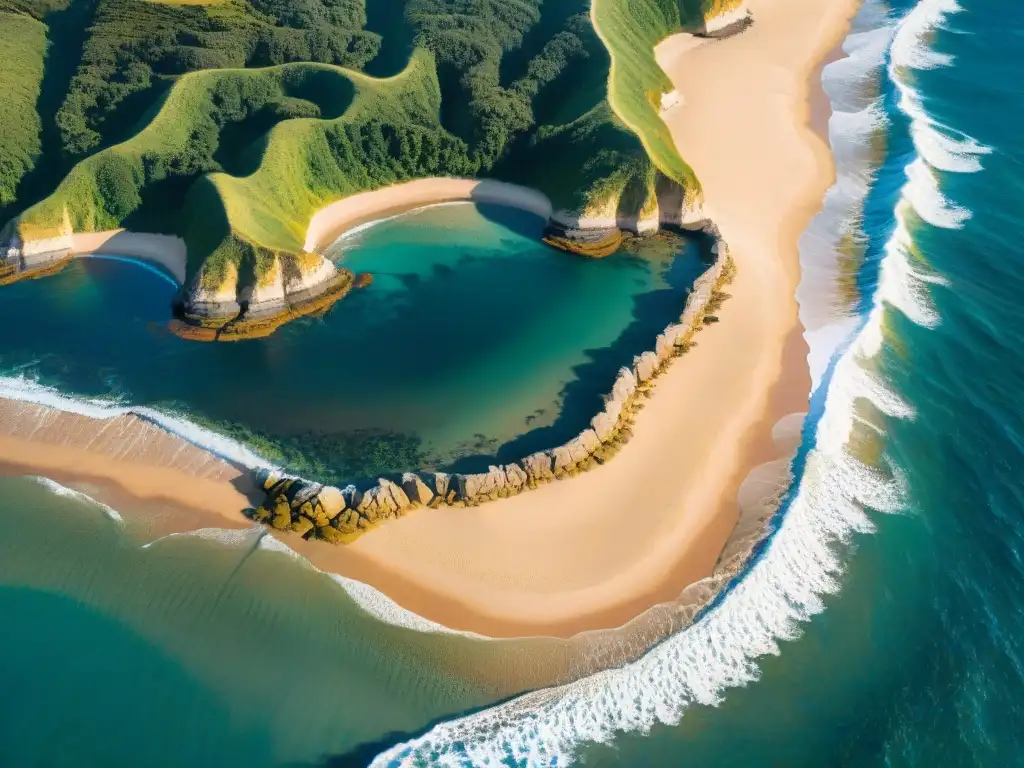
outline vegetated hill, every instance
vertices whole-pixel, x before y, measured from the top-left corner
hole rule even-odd
[[[513,0],[365,0],[322,0],[223,0],[205,5],[129,0],[0,0],[4,36],[17,25],[31,31],[18,35],[21,55],[0,55],[0,90],[18,118],[0,136],[2,154],[14,159],[0,166],[0,212],[12,217],[5,234],[27,241],[65,233],[126,227],[181,234],[189,246],[189,272],[211,288],[240,273],[260,278],[277,257],[300,270],[309,260],[302,248],[311,213],[331,200],[387,184],[431,175],[492,176],[535,186],[548,194],[558,208],[581,213],[636,215],[654,204],[654,183],[660,173],[697,195],[698,184],[657,114],[661,94],[672,87],[653,59],[653,44],[684,25],[699,25],[705,14],[733,6],[740,0],[592,0]]]

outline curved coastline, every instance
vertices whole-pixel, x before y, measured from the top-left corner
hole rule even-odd
[[[780,355],[799,382],[806,374],[805,350],[788,343],[800,329],[786,311],[769,327],[757,297],[767,298],[769,306],[792,305],[797,270],[795,241],[832,179],[832,161],[823,140],[805,128],[807,82],[819,62],[842,36],[854,2],[833,5],[825,21],[801,27],[809,46],[791,57],[772,49],[787,62],[793,90],[778,100],[759,82],[729,82],[727,89],[692,83],[693,57],[682,63],[664,59],[686,101],[668,117],[681,145],[705,153],[710,164],[722,162],[718,133],[724,122],[743,137],[744,122],[729,115],[736,110],[768,111],[774,129],[767,140],[783,138],[782,147],[753,142],[747,153],[776,155],[775,164],[786,165],[795,151],[800,159],[786,184],[774,185],[769,176],[742,194],[747,177],[730,173],[750,158],[735,158],[716,172],[702,172],[715,212],[741,266],[742,300],[728,304],[714,343],[695,349],[686,366],[673,366],[637,420],[635,442],[615,461],[581,477],[476,510],[426,509],[381,527],[347,547],[331,548],[290,537],[286,541],[320,568],[368,583],[386,593],[400,605],[441,624],[492,636],[557,635],[565,637],[600,627],[618,626],[655,604],[678,598],[683,587],[710,575],[737,518],[735,499],[749,468],[777,459],[769,435],[778,415],[804,409],[807,390],[779,384]],[[757,45],[744,36],[700,47],[699,71],[722,73],[721,55],[759,56]],[[764,8],[752,34],[786,40],[788,11]],[[743,211],[757,211],[748,199],[784,187],[771,210],[744,228]],[[622,499],[622,478],[639,470],[652,480],[642,498]],[[242,526],[235,510],[219,509],[216,525]],[[772,242],[780,210],[787,236]],[[118,461],[109,461],[107,480],[118,483]],[[749,103],[742,97],[749,89],[760,95]],[[781,255],[758,257],[770,246]],[[659,51],[671,54],[672,37]]]

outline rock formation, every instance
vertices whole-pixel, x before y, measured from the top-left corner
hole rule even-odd
[[[668,325],[655,339],[654,348],[635,357],[631,367],[621,369],[604,401],[604,409],[593,417],[589,427],[563,445],[532,454],[514,463],[489,467],[488,472],[467,474],[429,473],[405,473],[398,482],[382,477],[374,486],[361,491],[352,486],[340,489],[272,473],[260,477],[266,495],[262,506],[250,512],[253,518],[280,530],[291,530],[307,538],[320,538],[336,543],[345,542],[376,524],[422,506],[474,506],[484,502],[512,496],[553,480],[571,476],[608,461],[631,436],[630,424],[653,383],[673,358],[688,350],[693,334],[701,329],[708,306],[718,306],[725,297],[720,288],[731,279],[733,267],[726,246],[713,222],[703,221],[702,238],[713,263],[695,282],[679,321]],[[695,211],[683,209],[682,203],[671,211],[678,221],[692,221]]]

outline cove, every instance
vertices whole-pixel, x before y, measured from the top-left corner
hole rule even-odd
[[[564,442],[577,434],[602,406],[601,395],[610,390],[617,370],[653,344],[654,337],[679,315],[695,278],[707,268],[695,243],[674,236],[637,240],[616,256],[594,261],[559,252],[538,242],[545,222],[534,215],[506,207],[458,203],[424,208],[366,226],[341,239],[327,252],[340,266],[374,275],[372,284],[347,296],[326,314],[291,323],[270,337],[227,344],[204,344],[180,340],[165,330],[175,287],[138,263],[103,259],[80,259],[54,277],[4,287],[0,304],[0,324],[11,330],[0,354],[0,375],[25,375],[71,395],[144,405],[175,413],[232,436],[296,474],[338,484],[419,468],[472,472]]]

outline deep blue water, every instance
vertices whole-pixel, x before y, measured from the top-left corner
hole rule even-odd
[[[864,246],[857,254],[855,292],[833,320],[843,344],[811,346],[829,364],[813,399],[797,474],[767,546],[741,579],[695,626],[659,645],[636,663],[575,685],[478,711],[498,696],[455,677],[434,675],[437,636],[411,637],[341,609],[310,583],[302,585],[303,611],[294,611],[294,576],[273,576],[291,598],[279,600],[262,575],[279,571],[241,567],[228,550],[159,551],[140,566],[134,549],[112,533],[90,533],[42,489],[0,480],[0,510],[17,525],[0,553],[0,615],[28,617],[0,629],[0,765],[127,765],[150,738],[170,765],[365,765],[379,750],[414,765],[563,765],[572,760],[592,766],[1003,766],[1024,764],[1020,702],[1024,700],[1024,360],[1024,258],[1020,244],[1024,221],[1024,146],[1019,139],[1024,77],[1024,9],[1005,0],[899,0],[885,21],[865,15],[857,30],[881,40],[876,104],[885,151],[866,134],[838,137],[863,144],[874,174],[857,221]],[[91,559],[107,564],[117,552],[126,569],[109,585],[86,557],[59,569],[43,566],[72,559],[82,540],[93,542]],[[293,740],[278,719],[284,705],[327,714]],[[240,660],[273,681],[249,691],[230,656],[194,650],[240,648]],[[346,617],[329,624],[331,643],[354,645],[348,660],[318,639],[330,610]],[[167,698],[143,691],[126,669],[150,676]],[[104,739],[121,751],[75,751],[70,745]],[[209,593],[207,581],[224,587],[216,605],[192,602]],[[73,629],[86,636],[60,647],[52,639]],[[200,556],[211,564],[199,578],[186,564]],[[119,656],[103,644],[130,655],[139,666],[118,668]],[[92,663],[68,673],[76,649]],[[179,724],[173,739],[152,724]],[[148,582],[132,580],[165,561]],[[381,647],[402,649],[393,659],[375,652]],[[251,728],[255,710],[267,726]],[[159,606],[176,606],[171,622]],[[117,617],[116,627],[92,611]],[[33,679],[51,672],[48,686]]]

